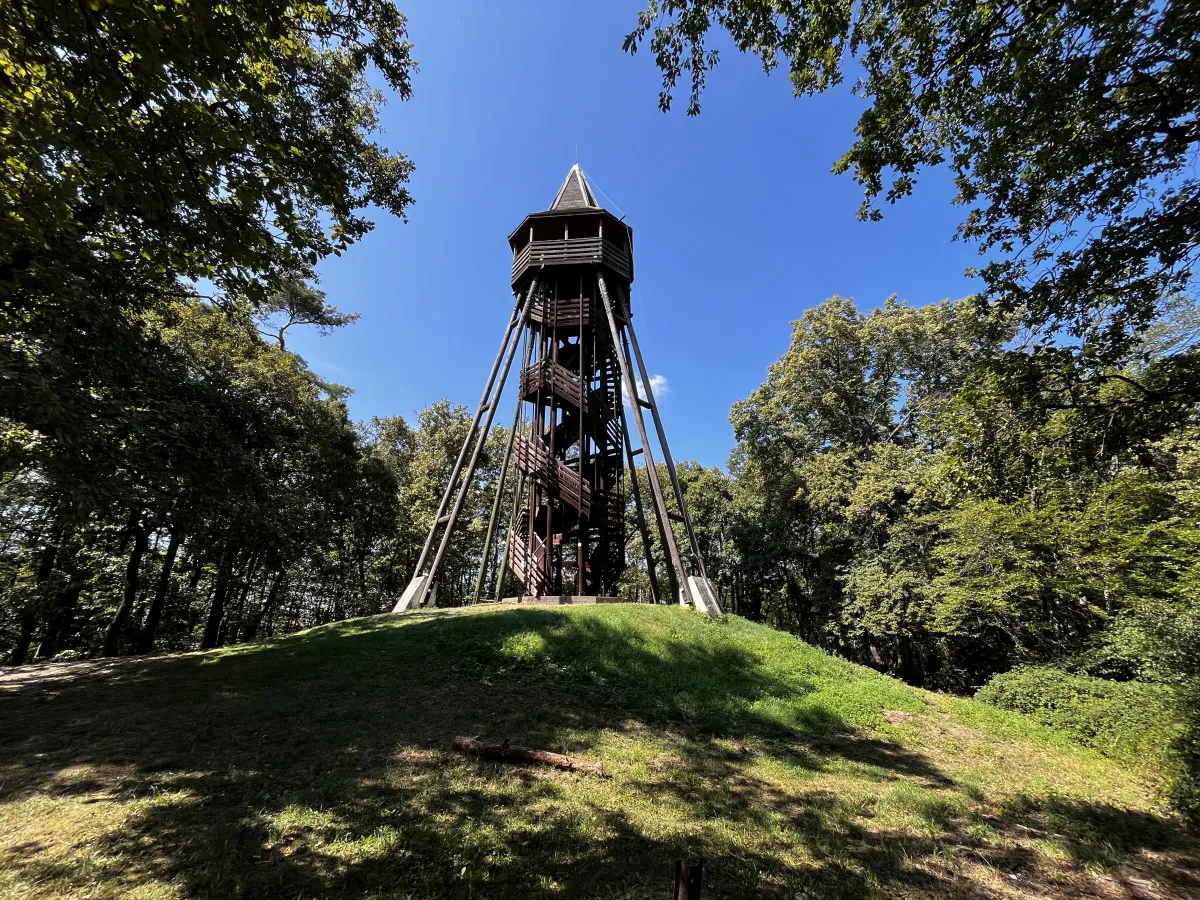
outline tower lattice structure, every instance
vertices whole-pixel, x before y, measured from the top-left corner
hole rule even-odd
[[[525,597],[599,597],[614,594],[626,565],[625,511],[632,498],[654,601],[663,599],[657,580],[650,525],[665,553],[672,596],[715,615],[721,609],[705,568],[632,321],[630,290],[633,280],[633,232],[625,222],[600,206],[579,164],[573,166],[548,209],[528,215],[508,238],[513,257],[511,281],[515,304],[496,360],[421,554],[414,576],[395,610],[436,602],[436,574],[453,532],[514,361],[520,357],[516,410],[495,494],[475,588],[475,599],[480,600],[502,513],[508,512],[500,559],[494,575],[497,600],[506,567],[522,581]],[[650,492],[649,515],[634,471],[640,455]],[[659,472],[646,420],[648,410],[667,478]],[[511,508],[501,509],[508,477],[515,479]]]

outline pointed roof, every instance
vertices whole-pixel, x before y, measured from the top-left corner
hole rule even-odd
[[[589,183],[578,163],[574,163],[549,209],[556,210],[591,208],[599,208]]]

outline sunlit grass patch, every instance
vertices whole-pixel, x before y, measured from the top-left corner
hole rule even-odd
[[[715,622],[677,608],[610,607],[422,612],[346,622],[236,652],[139,661],[113,676],[28,686],[0,694],[0,717],[14,729],[0,737],[0,897],[303,897],[664,897],[677,855],[707,857],[706,897],[957,897],[999,892],[1012,896],[1104,896],[1112,880],[1134,870],[1168,895],[1186,895],[1196,880],[1185,864],[1196,848],[1157,810],[1155,794],[1137,774],[1008,713],[922,691],[821,653],[787,635],[731,617]],[[461,733],[605,760],[606,779],[484,761],[456,753],[450,742]]]

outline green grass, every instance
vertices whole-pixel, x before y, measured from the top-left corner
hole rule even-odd
[[[974,695],[979,701],[1005,709],[1024,713],[1044,725],[1072,737],[1077,743],[1129,764],[1161,771],[1166,762],[1162,755],[1175,734],[1177,726],[1172,717],[1173,691],[1166,686],[1134,682],[1119,682],[1070,673],[1050,667],[1019,667],[996,676]]]
[[[705,897],[1195,896],[1200,893],[1198,846],[1161,807],[1143,776],[1013,713],[916,689],[822,653],[787,635],[731,617],[716,623],[677,608],[617,606],[425,612],[344,622],[264,645],[168,658],[134,660],[90,675],[55,671],[0,682],[0,897],[375,897],[669,897],[675,857],[706,857]],[[478,761],[450,749],[455,735],[469,735],[604,759],[607,779]]]

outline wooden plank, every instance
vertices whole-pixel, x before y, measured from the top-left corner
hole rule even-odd
[[[521,250],[514,259],[511,276],[515,282],[533,265],[569,265],[593,263],[605,264],[627,280],[632,280],[633,271],[631,255],[625,248],[613,241],[597,237],[533,241]]]
[[[552,458],[547,447],[539,441],[519,436],[514,444],[514,460],[518,466],[530,479],[555,493],[557,497],[572,506],[583,516],[591,516],[591,485],[577,473],[560,460]]]

